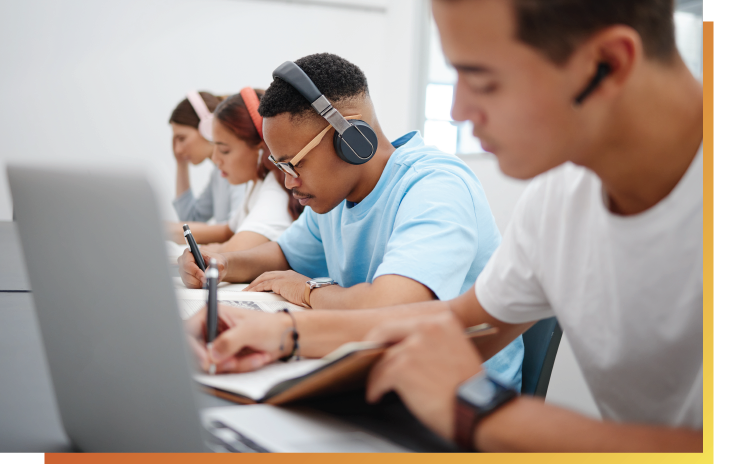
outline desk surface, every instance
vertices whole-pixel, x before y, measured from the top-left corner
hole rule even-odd
[[[16,226],[15,222],[4,221],[0,221],[0,256],[2,256],[3,263],[0,267],[0,291],[26,291],[30,290],[30,284],[27,277],[25,264]]]

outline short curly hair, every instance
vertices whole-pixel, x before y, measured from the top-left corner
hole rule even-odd
[[[337,104],[369,95],[369,91],[366,77],[360,68],[352,63],[336,55],[327,53],[318,53],[301,58],[294,62],[304,71],[317,87],[332,103]],[[315,113],[309,102],[292,86],[283,80],[275,77],[263,96],[258,110],[261,116],[267,118],[288,112],[292,117],[303,117]]]

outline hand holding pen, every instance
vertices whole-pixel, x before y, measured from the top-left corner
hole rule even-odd
[[[206,268],[204,260],[198,247],[196,242],[191,233],[189,226],[184,223],[183,228],[184,232],[183,233],[192,254],[198,267],[204,272]]]

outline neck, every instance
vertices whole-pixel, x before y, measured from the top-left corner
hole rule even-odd
[[[679,58],[675,64],[667,67],[652,63],[642,63],[638,74],[629,84],[628,90],[620,99],[609,120],[611,124],[602,141],[591,148],[592,158],[578,163],[594,171],[600,178],[608,198],[611,211],[621,215],[637,214],[650,208],[666,197],[676,186],[685,173],[698,152],[703,136],[703,91],[700,84],[690,73]]]
[[[346,199],[353,203],[360,203],[366,196],[370,194],[377,184],[391,156],[395,149],[391,143],[385,136],[377,122],[372,126],[378,138],[378,148],[371,160],[361,166],[359,180],[349,194]]]

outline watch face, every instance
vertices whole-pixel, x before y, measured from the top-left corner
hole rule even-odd
[[[459,397],[477,407],[477,408],[484,407],[490,404],[498,392],[499,391],[498,386],[483,374],[468,381],[461,386],[458,391]]]
[[[317,278],[313,278],[312,281],[319,284],[322,284],[334,282],[334,281],[332,278],[328,277],[319,277]]]

